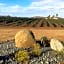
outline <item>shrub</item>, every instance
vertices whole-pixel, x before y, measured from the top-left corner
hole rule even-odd
[[[15,53],[15,58],[18,62],[22,62],[29,59],[29,55],[27,51],[25,50],[20,51],[20,50]]]
[[[32,53],[37,56],[39,56],[41,53],[42,52],[39,44],[37,43],[35,44],[34,45],[34,46],[32,50]]]
[[[45,46],[43,47],[50,46],[48,42],[47,36],[46,38],[45,36],[41,38],[41,45]]]

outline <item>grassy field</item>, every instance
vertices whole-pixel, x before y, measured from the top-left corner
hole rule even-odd
[[[38,28],[24,27],[14,27],[16,28],[12,27],[0,27],[0,41],[4,41],[14,39],[15,34],[22,29],[27,29],[32,30],[32,31],[34,34],[36,39],[39,40],[41,40],[39,39],[43,36],[47,36],[50,40],[50,38],[56,38],[62,40],[64,40],[64,29],[62,28],[49,28],[51,27],[47,28],[47,27],[42,28]]]

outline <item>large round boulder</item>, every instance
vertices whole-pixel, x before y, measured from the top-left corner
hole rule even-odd
[[[29,48],[33,46],[36,42],[33,34],[32,31],[24,29],[22,29],[22,30],[17,33],[16,32],[15,39],[15,46],[18,48]]]
[[[56,51],[62,51],[64,47],[63,46],[62,42],[57,39],[53,38],[52,40],[51,38],[50,44],[51,48]]]

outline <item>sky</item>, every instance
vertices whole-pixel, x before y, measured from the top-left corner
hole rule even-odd
[[[27,17],[40,16],[44,16],[45,17],[49,15],[53,16],[54,15],[58,14],[59,17],[63,17],[64,19],[64,0],[0,0],[0,15],[7,16],[7,15],[21,17]]]

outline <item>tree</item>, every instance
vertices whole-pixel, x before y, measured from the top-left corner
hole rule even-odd
[[[46,18],[50,19],[50,15]]]
[[[56,14],[56,17],[58,17],[58,14]]]

